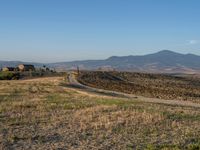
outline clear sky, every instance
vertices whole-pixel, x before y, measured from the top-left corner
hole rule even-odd
[[[27,61],[48,62],[69,61],[73,60],[96,59],[106,58],[113,55],[139,55],[156,52],[160,50],[167,49],[182,53],[192,53],[200,55],[200,0],[0,0],[0,60],[18,60]]]

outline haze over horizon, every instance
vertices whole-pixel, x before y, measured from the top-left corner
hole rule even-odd
[[[80,1],[82,0],[68,1],[62,0],[58,1],[52,0],[45,0],[41,1],[37,0],[31,1],[22,0],[18,1],[12,0],[0,2],[0,60],[16,60],[34,62],[55,62],[79,60],[94,59],[105,59],[111,56],[141,55],[153,53],[166,49],[185,54],[190,53],[200,55],[200,32],[199,28],[200,24],[200,8],[200,1],[196,0],[184,0],[180,1],[176,0],[162,1],[156,0],[152,1],[144,0],[126,0],[128,1],[114,0],[106,1],[90,0]]]
[[[199,56],[200,58],[200,55],[195,54],[191,53],[182,53],[170,50],[159,50],[161,51],[157,51],[153,53],[150,53],[138,55],[137,54],[135,55],[116,55],[108,56],[104,58],[98,59],[79,59],[66,61],[68,60],[60,61],[49,62],[37,61],[31,61],[15,60],[0,60],[0,61],[7,62],[5,61],[10,62],[23,62],[32,63],[30,62],[35,63],[42,63],[46,64],[44,63],[49,64],[57,63],[68,62],[73,62],[78,61],[82,62],[82,61],[97,60],[106,60],[112,57],[120,57],[124,58],[122,57],[133,56],[144,56],[153,55],[158,53],[162,53],[164,55],[165,55],[164,53],[168,53],[172,55],[176,54],[185,55],[191,54],[197,56]]]

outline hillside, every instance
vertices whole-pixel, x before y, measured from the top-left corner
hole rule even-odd
[[[112,69],[123,71],[131,71],[146,72],[179,73],[192,73],[190,74],[200,73],[200,56],[192,54],[182,54],[167,50],[166,50],[161,51],[156,53],[140,56],[114,56],[107,58],[109,59],[101,60],[86,60],[82,61],[62,62],[45,64],[45,65],[50,67],[55,68],[58,70],[64,70],[75,69],[78,65],[80,69],[91,70],[99,70],[97,69],[106,70],[114,70]],[[0,65],[3,66],[14,66],[23,62],[9,61],[11,62],[0,61]],[[44,64],[40,63],[31,63],[36,65],[37,66],[41,66]]]
[[[159,74],[142,73],[120,72],[112,72],[92,71],[82,71],[79,75],[78,79],[80,83],[92,87],[97,88],[114,91],[137,95],[141,95],[146,97],[166,99],[175,100],[196,101],[194,102],[200,103],[200,92],[199,94],[200,88],[200,78],[196,77],[188,76],[182,77],[178,76],[174,76]]]
[[[102,68],[106,70],[107,69],[114,69],[124,71],[134,71],[149,72],[153,72],[174,73],[200,73],[200,56],[195,55],[191,54],[182,54],[176,53],[168,50],[164,50],[157,53],[140,56],[121,56],[123,57],[113,56],[104,60],[92,60],[80,61],[68,62],[52,64],[53,66],[58,67],[64,67],[68,69],[77,67],[78,66],[83,69],[97,69]]]
[[[37,67],[42,67],[44,64],[43,63],[31,62],[15,61],[0,61],[0,67],[16,67],[21,64],[31,64]]]

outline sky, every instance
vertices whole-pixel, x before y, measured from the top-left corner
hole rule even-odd
[[[53,62],[79,60],[92,59],[104,59],[111,56],[142,55],[156,52],[162,50],[172,50],[181,53],[191,53],[200,55],[200,0],[0,0],[0,60],[15,60],[41,62]]]

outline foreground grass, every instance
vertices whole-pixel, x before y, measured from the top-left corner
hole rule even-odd
[[[171,149],[200,149],[200,110],[196,108],[185,107],[156,104],[144,103],[137,100],[130,100],[114,98],[107,98],[81,94],[71,89],[67,88],[61,86],[62,78],[45,78],[41,79],[22,81],[0,81],[0,149]]]

